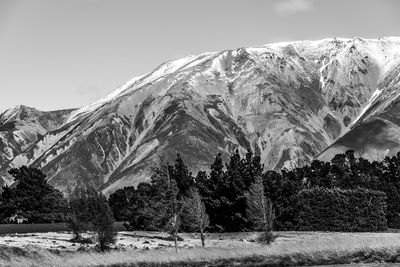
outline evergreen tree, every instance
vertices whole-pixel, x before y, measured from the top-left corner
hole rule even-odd
[[[117,191],[110,195],[109,199],[109,203],[110,207],[113,211],[114,217],[117,221],[128,221],[129,213],[129,209],[127,208],[131,205],[132,197],[133,199],[136,193],[136,189],[133,187],[126,187],[122,189],[118,189]]]
[[[210,205],[212,205],[212,199],[215,199],[217,190],[223,182],[224,172],[224,166],[222,158],[221,153],[218,153],[215,158],[213,163],[211,165],[209,178],[204,170],[199,172],[196,178],[196,185],[199,190],[200,194],[206,199],[205,201]]]
[[[82,241],[80,233],[87,230],[93,231],[95,234],[95,238],[97,242],[97,246],[100,251],[103,251],[109,248],[109,246],[115,243],[117,234],[114,229],[114,219],[111,208],[109,207],[108,202],[104,195],[96,190],[93,186],[88,186],[76,187],[68,199],[70,214],[67,226],[72,230],[74,235],[73,239],[77,242]]]
[[[244,194],[248,189],[247,185],[250,180],[248,176],[245,173],[245,165],[240,156],[239,152],[237,150],[231,157],[229,162],[226,166],[226,172],[223,179],[224,183],[221,187],[220,195],[221,211],[223,216],[220,222],[225,231],[234,232],[249,228],[250,226],[245,215],[246,209],[246,198]]]
[[[329,176],[329,172],[331,167],[330,162],[326,162],[317,160],[313,160],[309,165],[304,166],[304,167],[299,169],[302,173],[302,174],[306,181],[305,180],[306,185],[305,186],[310,188],[311,187],[317,186],[324,187],[331,187],[333,186],[332,181]]]
[[[190,190],[194,185],[194,180],[191,173],[189,172],[187,167],[184,163],[179,153],[177,156],[174,166],[168,166],[169,174],[171,178],[172,179],[176,181],[177,186],[179,190],[179,196],[188,196],[188,193]]]
[[[295,230],[296,220],[297,216],[295,207],[296,201],[296,196],[299,191],[304,187],[304,178],[299,173],[297,169],[291,171],[287,171],[283,170],[280,174],[274,171],[268,171],[264,173],[262,177],[265,188],[265,192],[271,199],[275,206],[276,221],[275,225],[277,230]]]
[[[3,222],[7,222],[6,219],[12,216],[16,213],[18,209],[18,205],[16,201],[16,197],[13,189],[12,189],[7,185],[2,188],[2,191],[0,197],[0,220]]]
[[[9,171],[15,181],[12,188],[8,187],[3,187],[3,191],[1,194],[1,199],[2,205],[1,209],[2,213],[2,220],[16,213],[24,216],[32,223],[42,223],[63,221],[66,204],[61,192],[55,189],[47,183],[45,175],[38,169],[25,166],[18,168],[14,168]]]
[[[89,197],[86,188],[82,186],[76,186],[72,192],[70,192],[67,198],[68,208],[68,214],[66,223],[68,228],[72,231],[73,235],[72,241],[77,242],[83,242],[84,240],[81,235],[84,232],[90,229],[90,225],[89,208],[88,204],[89,202]]]
[[[128,205],[129,206],[125,207],[126,213],[126,219],[128,223],[126,226],[128,229],[143,230],[150,230],[154,231],[159,229],[155,224],[152,218],[151,209],[152,203],[154,202],[152,198],[157,193],[155,193],[151,184],[143,182],[137,186],[136,190],[130,190],[129,197]],[[118,205],[114,205],[111,207],[118,207]]]
[[[199,171],[195,179],[195,186],[201,195],[210,195],[211,193],[210,189],[208,184],[209,178],[206,171]]]
[[[87,189],[88,199],[88,205],[89,219],[92,229],[96,234],[97,246],[100,251],[104,251],[108,249],[110,245],[114,244],[116,241],[117,232],[114,229],[114,218],[111,209],[108,204],[106,197],[102,193],[97,191],[94,187],[89,186]]]
[[[208,180],[205,174],[200,173],[197,185],[203,198],[210,217],[210,226],[213,231],[241,231],[251,228],[251,223],[246,217],[246,199],[245,194],[254,180],[256,176],[261,174],[262,168],[259,157],[254,157],[250,151],[243,160],[237,150],[231,157],[229,163],[225,165],[226,171],[224,169],[221,154],[217,155],[211,167],[210,174]]]
[[[374,189],[382,191],[386,194],[387,198],[387,216],[388,226],[392,228],[400,228],[400,177],[400,151],[396,156],[390,157],[386,157],[381,164],[382,173],[379,177],[379,183],[375,184],[376,188],[372,188]]]

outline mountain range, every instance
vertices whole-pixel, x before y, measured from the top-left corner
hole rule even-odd
[[[78,109],[44,112],[25,106],[11,108],[0,115],[0,184],[12,184],[12,178],[6,173],[9,168],[27,165],[41,168],[47,176],[50,183],[60,190],[90,182],[107,195],[124,186],[133,186],[149,179],[153,167],[163,162],[172,162],[179,152],[193,173],[208,167],[218,152],[226,159],[235,150],[245,153],[248,149],[260,156],[265,169],[279,170],[283,168],[292,168],[306,164],[314,159],[329,160],[336,154],[353,148],[358,156],[374,159],[397,153],[400,147],[400,37],[388,37],[376,39],[355,38],[334,38],[315,41],[300,41],[270,44],[259,47],[244,48],[199,54],[163,63],[152,71],[130,80],[102,99]]]

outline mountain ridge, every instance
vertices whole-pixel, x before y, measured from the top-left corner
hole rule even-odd
[[[360,115],[370,108],[375,100],[381,97],[379,86],[389,73],[397,71],[396,65],[400,64],[400,37],[364,39],[358,37],[349,39],[332,38],[315,41],[302,41],[278,43],[254,47],[203,53],[163,63],[152,71],[130,80],[102,99],[90,105],[71,111],[61,125],[48,131],[27,150],[17,156],[2,168],[3,178],[7,168],[25,164],[43,168],[52,183],[61,189],[81,183],[93,183],[106,194],[126,185],[134,185],[149,178],[150,167],[162,161],[172,161],[177,152],[183,155],[192,171],[196,172],[207,166],[217,152],[221,152],[225,157],[236,148],[243,152],[250,149],[260,156],[266,168],[271,169],[291,168],[308,163],[346,134]]]

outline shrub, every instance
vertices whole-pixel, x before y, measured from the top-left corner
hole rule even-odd
[[[115,243],[117,234],[113,227],[114,221],[113,214],[109,206],[106,198],[101,192],[97,192],[94,188],[89,188],[89,203],[88,203],[90,218],[91,225],[96,234],[97,244],[99,250],[103,251],[109,248],[109,246]]]
[[[298,224],[298,230],[313,231],[341,231],[352,232],[375,231],[387,230],[386,211],[386,195],[382,192],[361,188],[344,190],[336,188],[328,189],[320,187],[312,187],[314,188],[301,190],[297,196]]]
[[[87,230],[94,231],[98,249],[102,251],[106,250],[111,244],[115,243],[116,233],[113,227],[114,221],[113,215],[106,198],[93,187],[90,186],[85,188],[77,188],[70,196],[68,201],[69,205],[69,217],[67,223],[68,228],[73,232],[74,236],[72,240],[77,242],[86,241],[81,238],[80,233]]]
[[[275,240],[278,236],[279,235],[275,234],[271,231],[267,232],[263,232],[257,237],[256,241],[260,243],[267,244],[269,245],[270,244],[275,241]]]
[[[69,195],[67,198],[69,212],[67,217],[66,224],[68,228],[72,231],[73,235],[72,241],[77,242],[81,242],[82,238],[81,233],[85,231],[89,230],[88,201],[88,195],[86,189],[81,187],[76,187]]]

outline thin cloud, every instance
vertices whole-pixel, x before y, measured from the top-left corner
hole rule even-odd
[[[279,3],[276,5],[275,10],[279,15],[288,15],[299,12],[305,12],[310,11],[314,8],[313,4],[311,0],[279,0]]]

